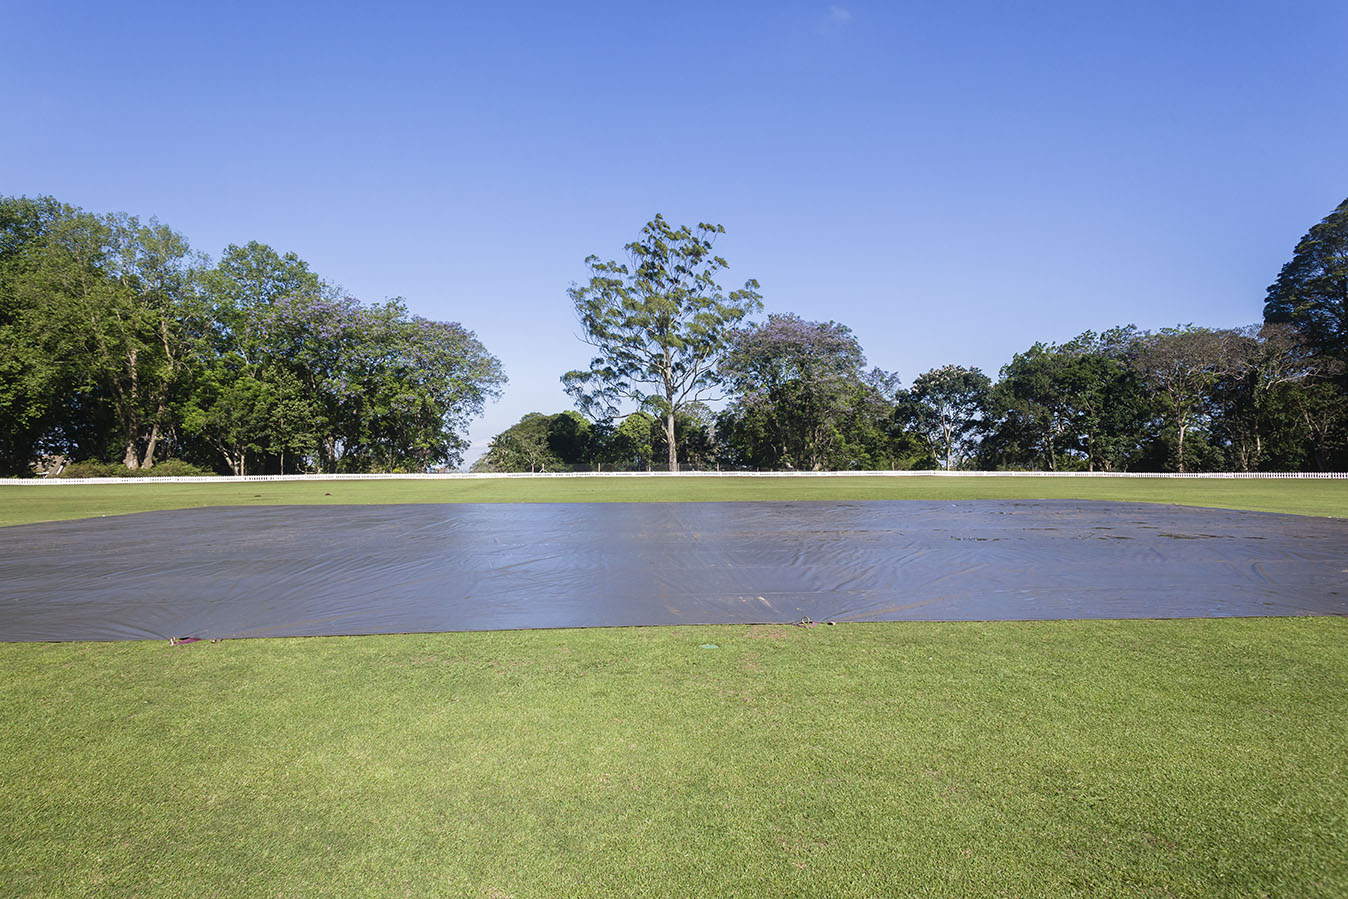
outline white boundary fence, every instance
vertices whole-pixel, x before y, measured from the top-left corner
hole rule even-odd
[[[446,480],[469,479],[544,478],[699,477],[783,477],[800,478],[823,477],[1018,477],[1081,478],[1178,478],[1201,479],[1348,479],[1348,472],[1322,472],[1256,473],[1234,472],[1197,473],[982,471],[905,470],[901,471],[739,471],[483,473],[394,474],[390,473],[175,477],[126,477],[75,479],[49,478],[3,478],[0,482],[2,486],[70,486],[75,485],[171,483],[237,483],[283,481],[400,480]]]

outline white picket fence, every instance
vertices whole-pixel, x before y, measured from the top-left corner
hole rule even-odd
[[[94,478],[81,479],[41,478],[2,478],[0,486],[51,486],[177,483],[233,483],[277,481],[404,480],[429,480],[537,478],[723,477],[727,478],[762,477],[774,478],[855,477],[901,478],[906,477],[992,477],[1255,479],[1348,479],[1348,472],[1282,472],[1153,473],[1010,471],[974,471],[907,470],[903,471],[720,471],[636,472],[446,473],[424,474],[310,474],[235,476]]]

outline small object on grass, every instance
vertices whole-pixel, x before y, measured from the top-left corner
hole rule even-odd
[[[201,638],[191,637],[170,637],[169,642],[171,646],[177,646],[199,642]]]
[[[816,626],[816,623],[811,620],[808,616],[804,616],[798,622],[794,622],[795,626],[806,628],[811,628]]]
[[[709,643],[701,644],[699,648],[706,650],[715,649],[719,648],[719,644]]]

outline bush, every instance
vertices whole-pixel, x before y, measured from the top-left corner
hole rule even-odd
[[[59,478],[69,478],[74,479],[128,476],[132,473],[118,464],[89,460],[68,464],[55,476]]]
[[[169,459],[159,463],[147,470],[142,470],[134,473],[145,476],[180,477],[214,476],[216,472],[195,465],[180,459]]]
[[[179,459],[170,459],[159,463],[148,469],[130,470],[119,464],[88,460],[67,465],[56,477],[74,479],[124,477],[176,477],[211,476],[215,473]]]

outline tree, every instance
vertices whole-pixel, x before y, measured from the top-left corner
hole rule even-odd
[[[269,385],[249,375],[222,377],[223,370],[217,369],[206,374],[199,382],[184,409],[183,425],[186,430],[204,440],[224,457],[231,473],[237,476],[247,475],[248,455],[264,451],[270,409],[273,403]]]
[[[1069,382],[1072,377],[1075,359],[1055,346],[1036,343],[1027,351],[1015,354],[1011,362],[1001,368],[999,380],[989,395],[989,416],[996,424],[991,436],[1003,454],[1011,454],[1019,461],[1031,461],[1049,472],[1057,470],[1064,454],[1070,451],[1075,438]]]
[[[815,470],[863,468],[893,464],[893,453],[887,452],[896,379],[879,369],[867,373],[862,348],[849,328],[836,322],[808,322],[792,314],[772,314],[765,323],[734,331],[720,372],[735,398],[722,418],[724,437],[738,445],[738,463],[755,467]]]
[[[1213,412],[1211,430],[1227,451],[1229,467],[1243,471],[1261,471],[1270,441],[1276,443],[1277,432],[1297,429],[1296,420],[1288,415],[1293,407],[1290,394],[1299,393],[1323,371],[1321,365],[1297,331],[1288,324],[1265,324],[1246,327],[1228,334],[1228,363],[1213,388]]]
[[[42,340],[60,353],[57,365],[66,369],[65,388],[84,414],[100,417],[106,412],[114,423],[112,432],[101,429],[103,446],[85,448],[100,455],[115,456],[129,469],[152,467],[164,437],[173,425],[174,407],[189,381],[193,364],[192,338],[185,323],[192,318],[200,261],[181,236],[153,220],[143,226],[136,218],[123,215],[97,216],[76,210],[68,210],[48,220],[40,242],[26,258],[21,277],[12,284],[16,305],[29,311],[27,326],[49,335]]]
[[[654,452],[654,434],[658,426],[657,420],[645,411],[637,410],[626,417],[612,432],[605,453],[608,461],[620,470],[651,470]]]
[[[490,471],[509,472],[558,470],[562,465],[562,461],[548,446],[549,429],[554,417],[531,411],[518,422],[494,437],[487,451],[473,466],[473,471]]]
[[[119,461],[129,468],[148,468],[173,449],[185,447],[202,459],[223,459],[230,470],[422,470],[438,463],[458,464],[467,423],[505,382],[499,361],[462,325],[412,316],[400,300],[365,306],[322,281],[294,254],[281,254],[257,242],[228,247],[219,265],[209,269],[181,235],[151,219],[147,224],[127,215],[97,216],[47,199],[0,198],[0,393],[0,469],[27,471],[40,453],[62,453],[83,460]]]
[[[1348,378],[1348,336],[1348,199],[1344,199],[1333,212],[1310,230],[1296,246],[1292,259],[1283,266],[1275,283],[1268,288],[1264,311],[1265,323],[1290,323],[1302,334],[1315,354],[1333,360],[1341,366],[1338,373],[1342,381]]]
[[[749,279],[741,289],[726,293],[716,282],[716,274],[728,264],[713,252],[713,239],[724,232],[723,226],[701,223],[695,228],[671,228],[659,214],[643,228],[641,238],[625,247],[630,262],[602,261],[592,255],[585,260],[592,274],[587,285],[572,287],[568,292],[584,332],[582,339],[597,350],[588,370],[568,372],[561,378],[567,391],[590,418],[612,419],[624,400],[654,411],[663,419],[670,471],[678,471],[677,413],[690,404],[707,400],[718,385],[717,369],[731,328],[762,306],[757,282]]]
[[[716,463],[716,419],[709,407],[701,403],[692,403],[680,410],[675,419],[675,431],[681,467],[691,467],[695,469],[711,468]],[[664,427],[658,423],[651,431],[651,458],[669,457]]]
[[[595,447],[595,431],[591,423],[576,411],[565,411],[550,417],[547,428],[546,440],[549,450],[566,466],[584,466],[590,464]]]
[[[934,455],[943,460],[945,470],[953,470],[969,456],[978,441],[978,433],[983,424],[991,384],[989,378],[979,369],[950,365],[918,375],[903,402],[903,413],[909,425],[926,437]]]
[[[27,474],[45,442],[48,449],[67,450],[69,446],[52,447],[50,436],[65,419],[76,393],[84,386],[84,373],[73,364],[86,333],[69,309],[69,297],[44,291],[43,269],[50,265],[53,233],[61,223],[75,216],[77,211],[48,197],[32,199],[0,197],[0,345],[5,349],[0,355],[0,474]]]
[[[457,467],[467,442],[463,435],[470,420],[481,413],[487,399],[497,397],[506,379],[498,359],[487,351],[472,332],[453,322],[438,322],[410,315],[400,301],[355,308],[352,336],[341,347],[337,384],[343,400],[344,414],[335,418],[344,470],[425,470],[438,463]]]
[[[1185,439],[1192,429],[1207,423],[1213,411],[1214,392],[1221,379],[1239,372],[1245,363],[1240,357],[1237,332],[1194,327],[1189,325],[1140,336],[1134,365],[1139,375],[1161,404],[1168,427],[1173,429],[1177,439],[1171,461],[1178,472],[1184,472],[1189,464]]]
[[[1037,343],[1001,369],[999,381],[991,391],[989,413],[992,424],[983,451],[990,468],[1000,463],[1037,466],[1050,471],[1083,464],[1090,471],[1123,469],[1144,441],[1148,415],[1137,379],[1129,370],[1127,360],[1137,332],[1131,327],[1114,329],[1099,335],[1087,331],[1063,345]]]

